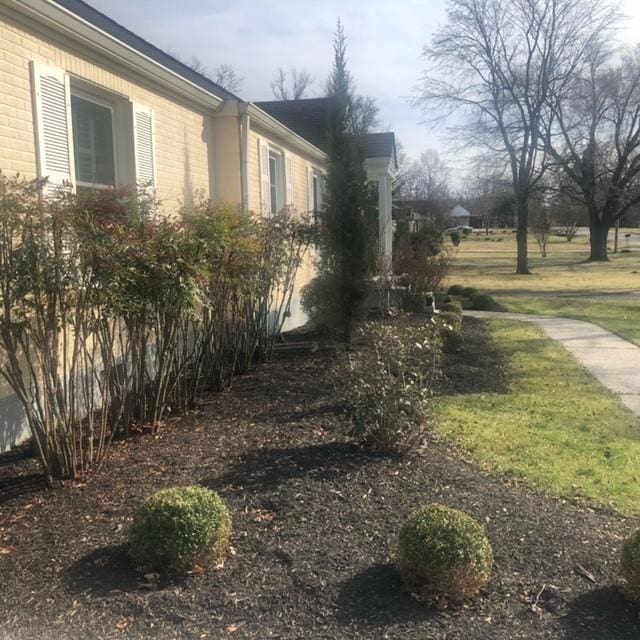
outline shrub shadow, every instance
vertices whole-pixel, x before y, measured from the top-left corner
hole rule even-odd
[[[149,588],[150,584],[145,584],[145,579],[136,569],[128,557],[126,544],[101,548],[93,551],[74,562],[65,572],[64,580],[66,588],[73,593],[81,593],[99,597],[105,597],[115,592],[129,592]]]
[[[336,618],[342,624],[351,624],[371,626],[384,626],[398,623],[417,622],[437,616],[437,610],[417,601],[403,590],[400,576],[392,564],[381,564],[367,568],[344,582],[338,594]]]
[[[329,480],[381,459],[383,457],[369,453],[350,443],[335,442],[326,444],[284,448],[260,448],[244,454],[224,475],[203,481],[204,485],[211,488],[219,488],[229,485],[239,485],[250,491],[261,491],[275,488],[289,480],[300,478],[312,480]]]
[[[458,352],[444,354],[443,365],[443,377],[439,384],[439,392],[444,395],[458,395],[484,393],[508,393],[508,363],[507,359],[490,337],[486,326],[481,320],[466,316],[463,322],[464,344]]]
[[[49,486],[44,475],[39,473],[5,478],[0,478],[0,505],[10,501],[16,498],[48,490]]]
[[[567,640],[637,640],[640,636],[640,612],[626,600],[620,590],[614,586],[609,586],[591,591],[579,597],[569,604],[569,612],[562,618]]]

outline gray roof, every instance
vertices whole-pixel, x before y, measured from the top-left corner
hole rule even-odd
[[[52,0],[58,5],[67,10],[140,53],[167,68],[206,91],[224,99],[240,99],[232,93],[211,80],[137,35],[81,0]]]
[[[328,127],[331,98],[318,98],[255,102],[256,106],[281,122],[290,129],[317,147],[326,152],[328,147]],[[393,132],[380,132],[378,133],[368,133],[361,137],[366,158],[373,158],[382,157],[395,159],[395,136]]]

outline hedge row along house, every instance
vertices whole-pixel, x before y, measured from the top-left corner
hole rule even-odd
[[[322,182],[327,163],[326,145],[325,99],[254,103],[241,99],[79,0],[0,0],[0,169],[9,176],[18,173],[28,178],[48,177],[48,190],[69,182],[73,189],[109,189],[145,184],[154,189],[165,215],[174,215],[182,205],[190,205],[197,192],[215,201],[233,204],[265,216],[288,206],[300,212],[318,213],[322,206]],[[394,133],[368,135],[364,141],[368,177],[378,184],[381,256],[391,258],[391,186],[396,166]],[[0,452],[8,449],[28,437],[19,402],[6,386],[0,388]],[[289,328],[305,321],[299,300],[299,289],[314,276],[312,255],[299,273],[290,311]]]

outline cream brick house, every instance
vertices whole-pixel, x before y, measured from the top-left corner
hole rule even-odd
[[[48,177],[52,187],[68,182],[75,188],[110,188],[143,184],[154,188],[168,216],[191,202],[197,191],[217,201],[232,203],[266,215],[287,205],[304,212],[320,210],[327,157],[309,101],[300,101],[296,122],[278,116],[277,103],[256,104],[244,101],[79,0],[0,0],[0,170],[9,175],[19,173],[27,177]],[[380,196],[380,248],[385,257],[391,252],[391,182],[395,168],[395,147],[392,134],[377,134],[366,140],[368,176],[378,183]],[[16,403],[8,396],[0,402],[0,452],[10,447],[24,436]],[[304,322],[297,293],[292,302],[290,326]],[[296,291],[313,275],[311,262],[301,272]],[[313,126],[304,127],[306,117]],[[0,388],[0,397],[8,392]]]

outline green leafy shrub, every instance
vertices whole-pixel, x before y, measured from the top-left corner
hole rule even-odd
[[[336,368],[336,387],[346,407],[350,422],[349,435],[372,450],[404,452],[419,445],[422,441],[428,416],[428,400],[432,394],[432,387],[438,373],[440,354],[439,334],[427,325],[415,326],[392,324],[368,323],[358,332],[358,341],[364,343],[363,347],[346,355]]]
[[[477,289],[475,287],[467,286],[462,289],[461,295],[464,297],[471,299],[479,293]]]
[[[451,313],[461,316],[463,311],[461,303],[457,301],[449,301],[440,306],[440,312]]]
[[[625,581],[624,591],[629,600],[640,606],[640,529],[625,540],[622,550],[622,558],[621,565],[622,575]]]
[[[465,288],[463,285],[457,284],[453,284],[455,285],[450,286],[447,291],[448,295],[453,296],[462,296]]]
[[[471,305],[474,310],[491,310],[496,309],[497,305],[495,301],[491,295],[487,294],[480,294],[482,293],[476,295],[471,298]]]
[[[183,574],[197,566],[207,568],[220,561],[227,552],[231,533],[231,517],[225,504],[215,492],[199,486],[171,488],[159,491],[148,497],[136,514],[129,535],[130,555],[137,564],[164,574],[177,575]]]
[[[467,514],[441,505],[431,504],[419,508],[410,517],[400,531],[397,566],[407,590],[428,601],[455,600],[474,595],[489,583],[493,562],[493,554],[491,545],[482,526]]]
[[[456,247],[460,245],[461,239],[462,237],[459,231],[454,231],[450,233],[450,237],[452,244]]]
[[[448,353],[453,353],[459,350],[463,344],[462,325],[462,314],[454,312],[446,311],[438,314],[433,317],[433,321],[438,330],[441,339],[443,350]]]

